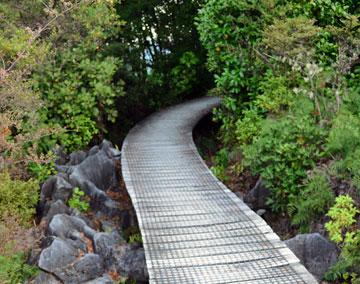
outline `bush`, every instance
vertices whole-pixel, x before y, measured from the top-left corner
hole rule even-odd
[[[26,255],[19,253],[8,257],[0,255],[0,282],[6,284],[10,284],[25,283],[25,281],[37,275],[40,270],[36,267],[31,266],[25,263],[26,259]]]
[[[301,192],[299,198],[293,201],[293,204],[295,207],[296,212],[292,219],[293,224],[300,225],[301,232],[306,232],[311,222],[317,218],[323,216],[333,204],[335,199],[335,196],[330,186],[327,176],[323,173],[315,173],[308,181],[304,188]]]
[[[212,168],[211,166],[211,170],[218,179],[222,181],[226,181],[228,177],[226,175],[226,170],[229,164],[229,160],[228,157],[229,153],[228,153],[227,149],[224,148],[217,152],[215,158],[215,164]]]
[[[260,173],[260,174],[271,193],[268,203],[274,211],[284,211],[291,200],[299,195],[302,181],[307,175],[307,171],[313,167],[315,163],[324,153],[321,147],[325,132],[314,123],[314,119],[308,116],[301,117],[289,115],[277,120],[268,119],[264,124],[257,138],[252,144],[243,146],[244,154],[244,164],[250,168],[254,174]]]
[[[328,230],[330,239],[339,245],[342,250],[337,264],[333,267],[330,270],[326,275],[326,279],[331,280],[335,280],[340,278],[347,279],[351,277],[352,283],[359,283],[360,279],[360,229],[357,229],[354,225],[357,221],[356,216],[360,211],[355,207],[353,199],[347,195],[341,195],[335,199],[335,205],[330,209],[327,215],[332,219],[329,222],[325,224],[325,228]]]
[[[114,83],[114,76],[120,65],[120,61],[112,57],[104,57],[88,48],[83,46],[79,46],[69,51],[64,51],[57,59],[54,63],[48,65],[35,77],[37,81],[36,87],[42,94],[46,107],[43,113],[44,121],[49,124],[59,125],[66,130],[56,137],[61,145],[66,147],[70,151],[87,146],[95,135],[105,131],[104,126],[104,122],[109,121],[114,122],[117,115],[115,104],[116,99],[124,94],[122,81]]]
[[[39,197],[39,185],[37,180],[30,179],[29,181],[13,180],[7,172],[2,172],[4,173],[0,173],[0,218],[7,214],[19,216],[20,221],[23,225],[27,224],[32,218],[35,213],[35,207],[38,201]]]

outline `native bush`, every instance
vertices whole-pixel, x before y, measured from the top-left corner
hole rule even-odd
[[[358,283],[360,275],[360,230],[355,225],[357,221],[356,217],[360,212],[355,206],[353,199],[348,195],[342,195],[336,198],[334,206],[329,209],[328,215],[331,219],[325,226],[329,233],[330,239],[339,245],[342,250],[337,264],[333,267],[330,270],[326,275],[326,279],[331,280],[335,280],[340,278],[347,279],[351,279],[353,283]]]
[[[300,188],[302,181],[307,175],[307,170],[311,169],[319,158],[323,155],[323,150],[321,146],[325,135],[324,131],[316,126],[314,119],[309,116],[295,116],[289,115],[277,120],[271,119],[266,120],[258,136],[251,145],[243,145],[244,159],[244,164],[250,167],[254,174],[259,173],[270,190],[271,194],[268,203],[274,211],[285,210],[290,201],[300,194]]]
[[[37,180],[31,179],[27,181],[23,181],[14,179],[13,180],[7,172],[0,173],[0,219],[7,214],[19,216],[21,222],[24,226],[30,221],[35,213],[35,205],[37,204],[39,196],[39,185]]]
[[[39,272],[39,268],[31,266],[25,263],[26,257],[23,253],[19,253],[11,256],[4,256],[0,255],[0,282],[6,284],[24,283],[30,278],[36,276]]]
[[[335,196],[331,188],[327,177],[325,173],[319,172],[315,172],[307,181],[298,198],[293,201],[293,205],[296,213],[292,216],[292,220],[293,224],[300,225],[301,232],[307,232],[309,228],[310,223],[317,218],[324,215],[332,205],[334,202]]]

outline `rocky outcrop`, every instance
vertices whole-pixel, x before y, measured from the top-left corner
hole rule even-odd
[[[120,152],[113,147],[111,143],[105,141],[99,146],[95,146],[87,152],[82,151],[71,154],[66,164],[63,156],[61,165],[57,166],[59,174],[51,177],[41,186],[41,198],[38,209],[39,213],[42,217],[41,223],[45,228],[46,235],[42,242],[42,251],[33,256],[42,272],[31,282],[36,283],[100,283],[116,283],[121,278],[130,278],[135,280],[139,283],[146,283],[148,278],[144,250],[141,246],[127,244],[123,237],[123,230],[136,224],[136,217],[131,206],[121,198],[114,198],[125,194],[120,186],[117,169],[119,164]],[[66,205],[75,187],[79,187],[88,197],[91,209],[87,214],[83,214],[78,211]]]
[[[251,209],[256,210],[267,208],[266,202],[268,197],[270,196],[270,192],[266,187],[263,182],[261,178],[259,178],[259,179],[256,183],[256,184],[244,197],[244,201],[248,204]]]
[[[285,241],[286,245],[290,248],[308,270],[319,280],[321,280],[328,269],[337,262],[337,258],[339,253],[337,247],[332,243],[318,233],[314,233],[310,234],[301,234],[291,239]]]

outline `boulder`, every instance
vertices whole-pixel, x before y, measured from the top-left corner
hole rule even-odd
[[[99,277],[103,275],[104,271],[104,267],[102,259],[99,255],[95,254],[86,254],[86,255],[77,260],[69,265],[63,269],[55,272],[56,276],[61,279],[65,283],[82,283]]]
[[[266,202],[267,198],[270,196],[270,192],[265,186],[261,178],[257,181],[257,183],[256,184],[244,198],[244,202],[248,204],[250,208],[254,210],[263,209],[267,207]]]
[[[74,152],[70,154],[70,161],[66,164],[69,166],[77,165],[79,164],[86,159],[87,155],[87,153],[83,151],[77,151],[79,152]]]
[[[58,214],[53,217],[49,225],[48,230],[50,235],[52,235],[63,238],[72,238],[77,237],[79,232],[84,233],[85,237],[92,238],[97,232],[90,227],[81,219],[77,217],[64,214]]]
[[[43,218],[47,223],[50,222],[53,217],[58,214],[70,214],[71,211],[69,207],[66,206],[62,200],[58,200],[50,204],[50,208],[48,210],[47,214]]]
[[[291,239],[285,241],[286,245],[290,248],[308,270],[319,280],[321,280],[328,269],[337,262],[337,258],[339,253],[336,245],[332,243],[318,233],[314,233],[310,234],[300,234]]]
[[[51,201],[61,200],[64,202],[66,202],[72,193],[73,186],[67,181],[67,176],[64,174],[60,173],[60,174],[51,177],[43,183],[41,190],[40,199],[43,203],[47,200],[53,200]]]
[[[115,165],[112,159],[108,157],[104,151],[100,151],[93,155],[89,156],[82,162],[78,166],[73,167],[72,172],[70,175],[70,181],[78,186],[82,188],[84,186],[84,182],[87,181],[92,183],[99,189],[103,191],[107,190],[111,187],[118,186],[118,183],[116,175]]]
[[[61,284],[61,282],[54,277],[54,276],[50,274],[45,272],[41,272],[31,283],[38,284]]]
[[[59,238],[55,238],[50,246],[43,250],[40,256],[38,265],[41,269],[51,273],[54,273],[63,269],[68,265],[74,261],[75,261],[78,256],[78,250],[67,242]]]
[[[109,275],[106,274],[103,276],[90,281],[83,283],[86,284],[110,284],[115,283],[111,278]]]
[[[124,245],[117,248],[116,255],[116,266],[119,274],[124,275],[137,281],[142,283],[148,281],[148,273],[145,258],[145,253],[143,248],[132,245]]]

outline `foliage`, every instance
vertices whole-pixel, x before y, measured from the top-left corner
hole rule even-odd
[[[129,243],[130,244],[138,243],[142,243],[143,241],[142,242],[142,237],[140,233],[135,233],[137,234],[133,234],[129,236],[128,244]]]
[[[259,112],[255,109],[247,109],[249,110],[244,110],[242,114],[243,117],[239,119],[236,123],[236,136],[237,140],[241,145],[244,144],[249,144],[253,142],[253,141],[258,135],[261,129],[261,126],[262,118],[259,114]]]
[[[211,166],[211,171],[213,172],[216,177],[223,181],[227,181],[227,177],[225,172],[228,166],[229,162],[228,155],[229,155],[228,151],[224,148],[217,152],[215,158],[215,164],[212,168]]]
[[[310,223],[317,218],[324,215],[332,205],[334,203],[335,197],[325,174],[320,172],[316,172],[313,176],[310,177],[304,189],[302,189],[299,198],[300,199],[296,199],[295,208],[296,212],[292,219],[293,224],[300,225],[301,231],[305,232],[308,231]]]
[[[40,183],[43,182],[48,179],[51,175],[56,175],[55,164],[54,162],[46,163],[41,164],[33,162],[30,162],[28,165],[28,169],[29,173],[37,179]]]
[[[206,55],[203,48],[199,42],[199,37],[194,25],[193,19],[203,1],[180,1],[151,0],[147,1],[119,1],[117,8],[118,14],[127,23],[124,28],[123,33],[119,34],[119,38],[110,43],[110,48],[123,58],[125,67],[122,71],[126,78],[129,99],[121,109],[126,113],[128,108],[137,108],[142,110],[149,111],[177,102],[182,99],[203,94],[211,83],[211,77],[205,66]]]
[[[25,263],[26,258],[24,254],[19,253],[8,257],[0,255],[0,282],[6,284],[25,283],[26,280],[35,276],[39,273],[39,268],[31,266]]]
[[[48,144],[58,142],[70,151],[87,146],[94,136],[105,132],[104,126],[107,121],[114,122],[118,114],[115,105],[117,98],[124,95],[123,81],[114,78],[122,63],[119,59],[104,54],[108,38],[119,32],[122,22],[118,18],[111,7],[106,2],[82,6],[70,16],[67,23],[63,28],[71,31],[70,35],[64,35],[67,42],[67,47],[59,49],[54,59],[39,68],[34,76],[35,81],[34,88],[40,92],[46,106],[41,113],[43,120],[46,124],[58,126],[66,130],[48,139]],[[78,30],[73,30],[72,23]]]
[[[76,186],[73,190],[72,196],[68,201],[69,206],[72,208],[79,210],[80,212],[84,212],[88,211],[90,207],[89,202],[84,198],[86,197],[84,192],[82,191],[77,187]]]
[[[296,117],[290,115],[278,120],[268,119],[264,124],[257,139],[251,144],[243,147],[245,159],[244,163],[251,168],[254,173],[260,173],[260,174],[271,193],[268,203],[274,211],[282,210],[286,209],[288,202],[299,195],[301,182],[306,176],[307,171],[315,165],[315,161],[322,156],[321,141],[324,134],[322,130],[316,127],[313,123],[313,119],[308,116]]]
[[[335,199],[335,205],[330,209],[327,215],[332,219],[324,225],[328,231],[330,239],[339,245],[342,249],[338,263],[327,273],[326,278],[332,280],[340,278],[352,278],[353,283],[360,280],[358,277],[360,272],[359,270],[360,264],[360,229],[356,229],[356,215],[360,213],[360,211],[355,207],[353,199],[347,195],[341,195]]]
[[[31,179],[27,181],[24,181],[13,179],[12,180],[8,172],[2,172],[0,175],[0,219],[4,217],[6,214],[15,215],[19,216],[21,224],[26,225],[30,221],[35,213],[35,206],[38,202],[39,188],[38,181]]]
[[[46,107],[43,112],[44,120],[49,124],[57,124],[67,130],[58,137],[60,143],[69,150],[73,150],[85,147],[91,140],[100,131],[104,132],[104,121],[115,121],[117,114],[115,107],[115,101],[117,97],[124,95],[122,86],[122,82],[116,83],[113,82],[114,75],[119,67],[120,62],[114,58],[110,57],[104,57],[99,54],[94,53],[83,46],[79,46],[69,51],[64,51],[53,64],[46,66],[42,72],[38,74],[36,78],[38,82],[36,86],[42,94]]]

